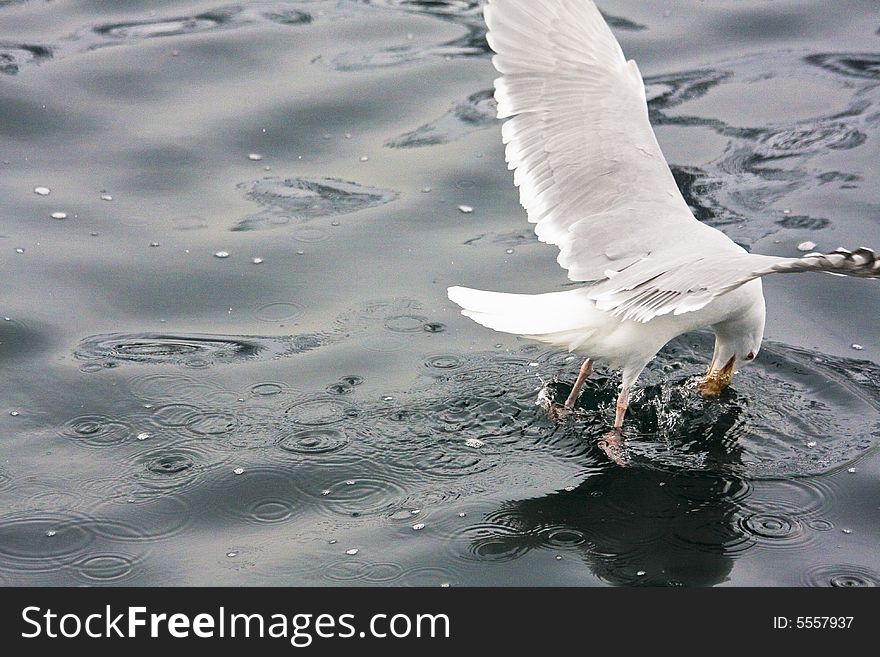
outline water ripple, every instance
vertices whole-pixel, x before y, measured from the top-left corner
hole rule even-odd
[[[140,334],[107,334],[92,336],[82,341],[73,354],[79,360],[118,363],[167,364],[199,367],[281,357],[316,349],[332,339],[328,336],[308,334],[280,337],[246,336],[230,336],[207,334],[167,334],[144,333]],[[259,311],[271,314],[269,321],[276,321],[275,314],[278,306],[284,306],[284,314],[289,313],[288,304],[272,304]]]
[[[815,567],[804,573],[803,584],[807,586],[834,587],[846,588],[875,587],[880,586],[880,573],[864,566],[844,564],[830,564]]]
[[[22,66],[31,63],[40,63],[53,57],[52,49],[46,46],[30,44],[24,44],[4,41],[0,41],[0,73],[11,75],[17,74]]]
[[[279,217],[303,220],[346,214],[387,204],[397,199],[398,192],[370,187],[333,178],[289,178],[267,177],[256,181],[239,184],[246,198],[265,208],[262,213],[248,217],[238,222],[231,230],[238,231],[260,230],[277,226]],[[328,236],[324,230],[322,237]]]
[[[94,535],[87,526],[88,518],[84,516],[43,513],[29,513],[0,516],[0,571],[50,572],[81,557],[94,539]]]

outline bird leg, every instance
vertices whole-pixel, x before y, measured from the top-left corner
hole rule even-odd
[[[577,378],[573,386],[569,395],[564,404],[564,407],[569,410],[573,409],[575,403],[581,391],[585,381],[590,375],[592,372],[592,362],[590,358],[587,358],[582,365]]]
[[[614,426],[615,430],[620,431],[623,425],[624,417],[628,407],[629,395],[629,386],[623,386],[616,401],[616,410]]]
[[[623,386],[618,397],[615,408],[616,409],[614,426],[613,430],[602,436],[598,443],[599,448],[613,461],[618,465],[622,467],[626,466],[624,458],[623,445],[622,428],[625,415],[628,407],[629,393],[629,386]]]

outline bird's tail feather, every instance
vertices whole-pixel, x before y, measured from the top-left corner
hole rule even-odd
[[[448,289],[448,298],[463,308],[462,313],[482,325],[498,331],[537,338],[556,334],[587,335],[596,315],[595,304],[579,289],[534,295],[493,292],[460,287],[452,287]],[[548,341],[556,343],[555,338]]]

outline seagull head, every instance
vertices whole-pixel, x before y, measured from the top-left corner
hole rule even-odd
[[[753,303],[742,312],[729,320],[712,326],[716,338],[713,357],[705,376],[698,385],[699,392],[706,397],[717,397],[729,385],[734,372],[741,367],[752,363],[759,353],[763,336],[765,320],[765,309],[763,295],[759,294],[752,297]],[[753,281],[747,285],[760,285],[760,281]],[[759,293],[761,289],[755,286]]]

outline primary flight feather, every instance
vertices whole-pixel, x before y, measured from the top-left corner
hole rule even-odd
[[[506,157],[523,205],[539,239],[559,247],[558,262],[581,287],[572,290],[537,295],[509,294],[451,286],[448,297],[463,308],[463,314],[490,328],[527,337],[581,353],[587,357],[564,407],[572,406],[595,363],[622,370],[622,385],[616,408],[615,433],[622,427],[630,389],[646,365],[669,340],[688,331],[710,327],[716,336],[714,353],[700,391],[715,396],[727,385],[735,368],[757,357],[765,323],[765,305],[760,278],[771,273],[818,271],[870,278],[880,278],[880,260],[868,248],[788,258],[750,254],[719,231],[699,222],[691,213],[674,180],[650,125],[643,81],[635,61],[628,60],[592,0],[490,0],[484,10],[494,65],[502,76],[495,80],[495,90]]]

